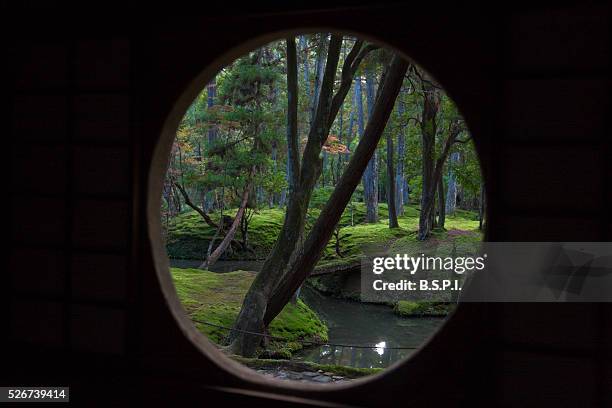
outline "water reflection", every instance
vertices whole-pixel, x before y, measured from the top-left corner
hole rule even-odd
[[[389,366],[395,362],[409,356],[413,350],[406,350],[386,349],[381,347],[371,348],[359,348],[339,346],[322,346],[316,348],[304,351],[298,356],[305,361],[310,361],[322,364],[340,365],[364,368],[384,368]]]
[[[384,353],[386,345],[386,343],[384,340],[383,342],[377,343],[375,349],[378,354],[381,355]]]
[[[386,306],[347,301],[324,296],[318,292],[306,287],[302,291],[301,298],[325,320],[329,327],[329,342],[337,345],[328,345],[306,349],[299,353],[298,358],[322,364],[343,365],[364,368],[385,368],[413,353],[415,349],[398,349],[402,347],[420,347],[440,326],[444,322],[444,318],[401,318],[394,314],[391,308]],[[349,345],[366,346],[371,345],[371,347],[352,347]]]

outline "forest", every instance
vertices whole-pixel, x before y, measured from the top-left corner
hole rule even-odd
[[[222,69],[204,88],[186,112],[176,132],[164,184],[161,213],[165,241],[179,298],[196,326],[225,353],[265,374],[284,378],[305,380],[301,372],[311,372],[318,382],[344,381],[386,366],[409,354],[388,347],[398,341],[382,332],[394,333],[408,319],[418,315],[422,320],[408,333],[423,342],[442,322],[452,305],[428,304],[360,305],[373,308],[360,319],[349,309],[360,300],[352,281],[359,275],[359,258],[371,247],[390,249],[404,242],[480,241],[485,220],[485,195],[480,167],[470,132],[460,112],[438,82],[421,67],[382,46],[354,37],[329,32],[285,38],[255,49]],[[367,341],[371,348],[336,347],[333,341]],[[350,338],[335,334],[350,321],[353,328],[365,332]],[[364,337],[373,320],[381,321],[377,338]],[[310,366],[296,369],[298,362]],[[396,338],[407,338],[404,330]],[[284,361],[280,370],[275,361]]]

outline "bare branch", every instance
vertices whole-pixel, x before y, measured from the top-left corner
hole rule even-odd
[[[178,189],[184,199],[186,204],[200,214],[207,224],[213,228],[220,228],[210,217],[205,211],[193,203],[184,188],[178,183],[174,181],[174,184]]]
[[[343,102],[351,87],[354,75],[363,59],[367,56],[368,53],[380,47],[373,44],[367,44],[363,46],[363,40],[357,40],[343,64],[341,85],[332,100],[330,115],[328,124],[331,129],[331,127]]]

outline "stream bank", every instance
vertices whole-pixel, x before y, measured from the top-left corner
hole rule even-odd
[[[410,355],[428,339],[444,322],[444,317],[425,317],[401,316],[388,305],[372,304],[335,297],[321,292],[305,284],[301,290],[299,306],[289,305],[289,309],[280,316],[280,320],[274,323],[273,333],[284,337],[293,332],[286,344],[275,344],[273,349],[264,351],[262,356],[286,359],[298,362],[368,369],[385,368]],[[173,269],[177,291],[191,318],[197,320],[207,320],[230,328],[240,308],[242,295],[248,288],[255,272],[226,272],[238,266],[259,270],[261,263],[257,261],[219,261],[216,266],[219,272],[215,273],[193,269]],[[196,322],[196,327],[216,343],[222,343],[228,331],[207,326]],[[325,341],[326,345],[298,348],[300,339],[315,339],[317,343]],[[257,368],[276,373],[283,371],[303,372],[310,369],[294,370],[282,366],[277,368]]]

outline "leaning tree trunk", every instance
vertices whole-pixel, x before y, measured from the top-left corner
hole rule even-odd
[[[396,205],[395,176],[395,170],[393,160],[393,156],[394,150],[392,134],[388,130],[386,139],[387,147],[387,166],[388,188],[387,196],[389,220],[389,228],[399,228]]]
[[[184,188],[177,182],[175,182],[174,185],[182,195],[186,205],[196,211],[204,220],[209,226],[216,229],[220,227],[210,218],[205,209],[198,207],[190,198],[188,194]]]
[[[373,111],[361,141],[352,156],[339,182],[307,237],[301,255],[293,260],[290,271],[285,275],[275,291],[267,306],[264,322],[266,326],[280,313],[291,297],[313,270],[329,240],[339,220],[375,151],[385,127],[400,89],[409,64],[399,56],[395,55],[381,81],[382,85],[377,96]]]
[[[297,62],[294,38],[287,39],[287,59],[288,115],[287,138],[289,146],[290,179],[288,204],[284,223],[275,246],[246,294],[241,310],[235,324],[235,330],[229,335],[230,349],[235,353],[245,356],[253,356],[261,339],[245,332],[263,333],[265,327],[263,321],[268,300],[276,284],[290,263],[297,247],[301,245],[307,209],[314,186],[320,174],[321,168],[320,152],[329,132],[331,114],[333,107],[332,91],[337,68],[342,37],[337,35],[332,35],[330,42],[324,74],[315,116],[304,151],[301,167],[298,159],[297,108],[298,89],[297,84]]]
[[[210,254],[204,262],[200,265],[200,269],[205,269],[213,265],[226,250],[230,245],[242,221],[243,216],[248,203],[249,193],[251,187],[249,184],[244,190],[240,206],[234,219],[224,238],[217,248]]]

